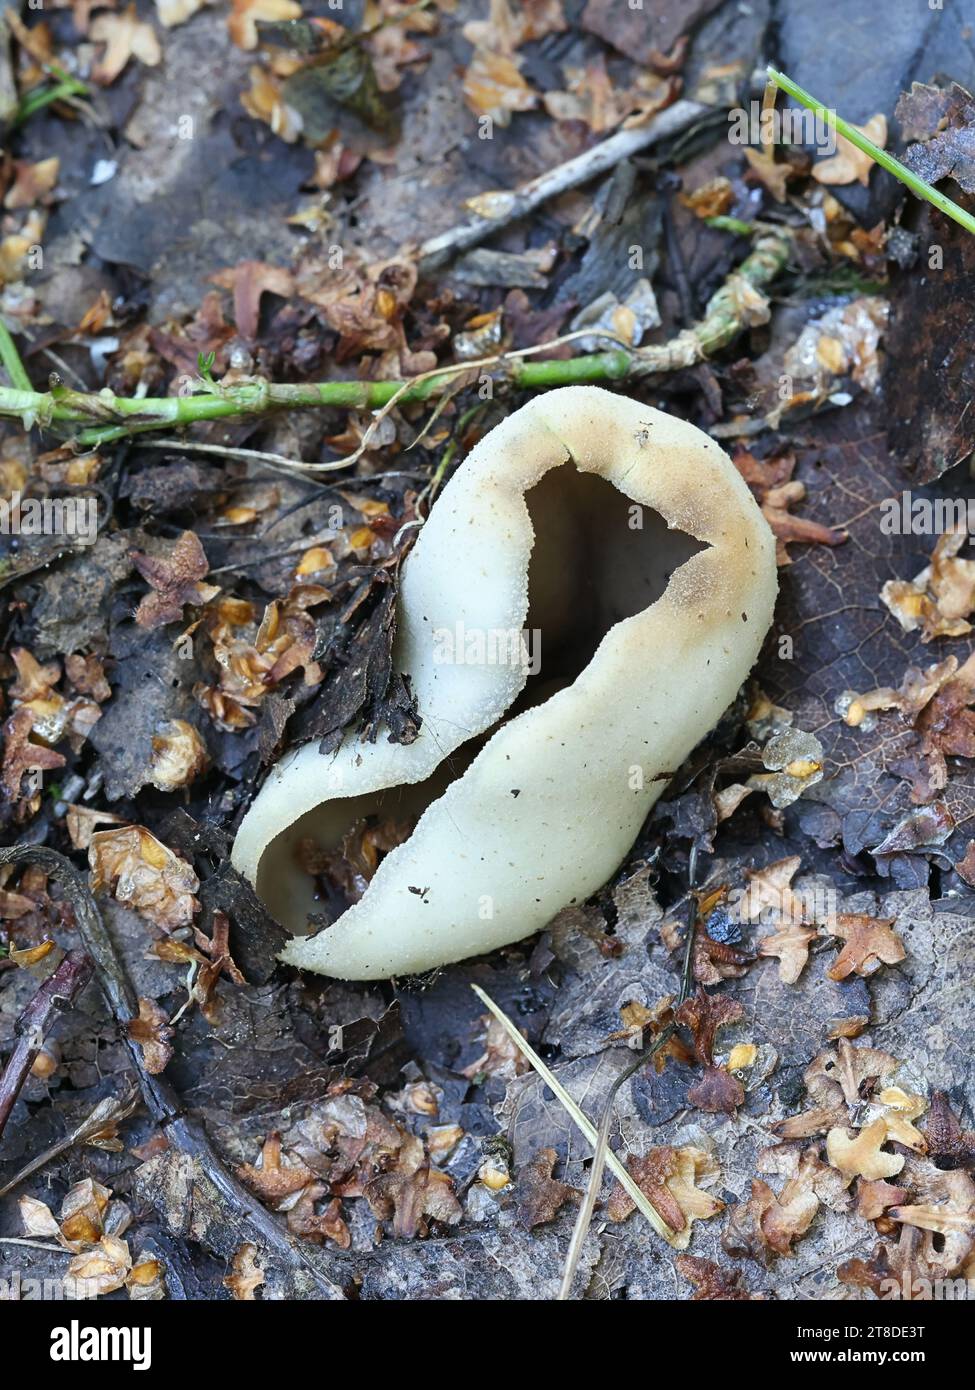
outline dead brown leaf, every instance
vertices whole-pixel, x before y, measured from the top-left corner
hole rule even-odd
[[[238,1301],[255,1301],[255,1290],[265,1284],[265,1273],[257,1258],[258,1254],[257,1247],[249,1242],[245,1242],[235,1251],[231,1264],[232,1273],[223,1279],[223,1283],[231,1292],[234,1299]]]
[[[295,282],[292,273],[286,269],[257,261],[242,261],[234,267],[222,270],[210,276],[210,280],[222,288],[233,291],[234,319],[241,336],[251,343],[258,335],[262,295],[270,293],[288,300],[295,292]]]
[[[236,1171],[241,1181],[259,1196],[262,1201],[277,1203],[290,1196],[301,1191],[315,1180],[315,1174],[294,1154],[283,1156],[280,1133],[271,1132],[265,1140],[257,1165],[243,1164]]]
[[[959,559],[958,554],[969,538],[964,528],[952,528],[941,535],[935,545],[930,562],[912,581],[891,580],[885,583],[881,591],[881,600],[906,632],[921,630],[923,643],[938,637],[956,637],[965,635],[973,629],[968,617],[975,608],[975,560]]]
[[[53,749],[31,741],[29,737],[34,727],[34,716],[29,706],[21,706],[10,715],[3,725],[3,755],[0,782],[4,797],[9,803],[18,803],[21,798],[21,782],[25,774],[34,774],[65,767],[65,757]],[[28,797],[37,796],[37,789],[32,789]]]
[[[567,1201],[580,1202],[583,1195],[580,1189],[569,1186],[553,1177],[553,1172],[558,1156],[554,1149],[547,1148],[541,1150],[531,1162],[523,1167],[518,1175],[516,1186],[519,1219],[522,1225],[529,1229],[552,1221]]]
[[[857,1183],[857,1213],[867,1221],[876,1221],[883,1217],[888,1207],[902,1204],[907,1198],[907,1189],[894,1186],[882,1179],[876,1180],[868,1180],[861,1177]]]
[[[125,826],[118,829],[94,832],[91,837],[88,849],[92,891],[97,892],[109,888],[116,900],[168,931],[191,924],[199,905],[195,895],[200,883],[191,866],[177,856],[142,826]]]
[[[829,934],[840,938],[845,944],[826,974],[833,980],[843,980],[853,973],[865,977],[875,973],[882,964],[894,965],[904,960],[906,954],[903,942],[898,934],[892,930],[894,919],[877,919],[864,914],[838,914],[830,918],[826,929]]]
[[[463,90],[468,107],[479,117],[488,117],[502,127],[508,127],[513,112],[532,110],[538,103],[538,94],[527,84],[520,71],[520,59],[478,47],[464,75]]]
[[[745,1092],[742,1083],[730,1070],[720,1066],[707,1066],[702,1076],[688,1091],[687,1098],[691,1106],[708,1113],[719,1113],[732,1114],[745,1101]]]
[[[758,944],[758,954],[765,957],[777,957],[779,961],[779,977],[784,984],[796,984],[808,959],[810,945],[817,935],[816,928],[805,928],[791,923],[779,927],[773,935],[763,938]]]
[[[697,1256],[681,1255],[676,1258],[675,1264],[680,1274],[695,1286],[691,1301],[763,1301],[763,1294],[751,1294],[741,1283],[741,1271],[736,1268],[724,1270],[712,1261]]]
[[[857,181],[867,187],[874,164],[873,158],[859,149],[843,136],[837,135],[837,154],[816,163],[813,168],[813,177],[822,184],[833,186],[845,185]],[[881,149],[885,149],[888,133],[886,116],[880,113],[870,118],[863,126],[853,126],[856,130]]]
[[[700,1063],[709,1067],[713,1064],[713,1052],[716,1032],[721,1027],[737,1021],[743,1017],[744,1010],[739,1002],[725,995],[710,994],[699,986],[697,992],[682,1003],[674,1015],[678,1023],[689,1028],[693,1036],[695,1056]]]
[[[175,1032],[169,1025],[166,1013],[153,1001],[146,998],[139,998],[139,1017],[130,1021],[126,1026],[128,1036],[137,1043],[142,1051],[145,1070],[151,1074],[162,1073],[173,1054],[173,1048],[170,1041]]]
[[[130,558],[140,574],[150,585],[153,592],[143,597],[136,611],[136,621],[141,627],[152,628],[182,620],[184,605],[202,606],[215,597],[220,589],[201,582],[208,573],[209,565],[201,543],[193,531],[184,531],[178,539],[170,555],[166,557],[155,557],[136,551],[130,552]]]
[[[686,1249],[691,1239],[693,1221],[710,1219],[724,1208],[724,1203],[700,1188],[698,1182],[712,1182],[721,1175],[714,1159],[702,1149],[689,1145],[680,1148],[664,1147],[652,1148],[644,1156],[628,1155],[626,1161],[627,1169],[639,1188],[674,1233],[671,1243],[677,1249]],[[616,1185],[610,1195],[607,1205],[607,1217],[613,1221],[623,1220],[637,1208],[623,1187]]]
[[[90,23],[89,34],[94,43],[103,43],[107,46],[100,59],[92,68],[92,78],[100,85],[110,85],[121,73],[131,58],[136,58],[148,67],[160,64],[162,55],[159,41],[152,25],[138,18],[135,3],[131,3],[123,13],[100,14]]]
[[[232,0],[231,11],[227,19],[228,30],[233,43],[243,50],[254,50],[258,45],[257,22],[277,23],[300,19],[302,15],[301,5],[294,0]]]
[[[55,156],[32,164],[28,161],[20,160],[14,161],[14,180],[4,197],[4,207],[11,211],[32,206],[36,203],[46,200],[57,184],[60,160]]]

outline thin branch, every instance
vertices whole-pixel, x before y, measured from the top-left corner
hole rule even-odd
[[[475,214],[468,221],[424,242],[420,249],[420,271],[425,275],[438,268],[457,252],[470,248],[511,223],[527,216],[549,199],[589,181],[651,145],[683,132],[710,114],[711,109],[693,101],[682,100],[675,103],[641,126],[616,133],[587,151],[513,190],[490,194],[492,216]]]
[[[58,1013],[71,1007],[92,976],[93,963],[82,951],[74,950],[67,954],[57,968],[39,988],[22,1012],[15,1026],[17,1041],[0,1078],[0,1136],[3,1132],[12,1109]]]
[[[0,1188],[0,1197],[5,1196],[29,1177],[76,1145],[88,1143],[93,1139],[114,1128],[133,1113],[138,1103],[138,1091],[133,1088],[120,1098],[112,1096],[101,1100],[85,1119],[63,1138],[29,1162],[12,1178]]]
[[[320,1262],[228,1171],[210,1141],[203,1125],[183,1112],[182,1102],[167,1081],[144,1070],[140,1048],[129,1036],[126,1024],[138,1015],[137,1000],[87,883],[66,857],[45,846],[18,846],[0,849],[0,863],[36,863],[58,882],[74,911],[79,936],[94,964],[96,977],[129,1052],[147,1110],[175,1147],[193,1159],[235,1218],[302,1280],[314,1282],[320,1298],[343,1299],[342,1291],[325,1273]]]

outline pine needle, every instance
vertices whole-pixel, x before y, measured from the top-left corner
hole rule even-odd
[[[598,1141],[597,1131],[577,1104],[499,1006],[477,985],[472,983],[471,988],[502,1026],[562,1105],[588,1141],[595,1146]],[[606,1163],[629,1196],[657,1233],[670,1243],[676,1235],[648,1200],[624,1166],[612,1151],[606,1151]]]

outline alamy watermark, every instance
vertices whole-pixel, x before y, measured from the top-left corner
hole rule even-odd
[[[433,629],[433,656],[435,664],[481,666],[508,666],[521,668],[527,675],[537,675],[541,665],[541,633],[540,629],[470,628],[460,620],[451,627]]]
[[[99,1280],[73,1276],[49,1278],[24,1277],[19,1269],[14,1269],[8,1277],[0,1277],[0,1302],[31,1302],[35,1301],[52,1302],[66,1300],[71,1301],[91,1299],[97,1299],[102,1290]]]
[[[729,127],[728,136],[729,142],[736,145],[767,146],[786,144],[801,146],[814,146],[820,153],[831,155],[836,152],[837,144],[835,129],[829,119],[821,113],[799,108],[766,107],[758,100],[752,100],[747,107],[732,108],[728,113]]]
[[[927,1301],[962,1301],[975,1300],[975,1280],[964,1277],[931,1279],[921,1276],[912,1276],[909,1270],[905,1269],[900,1278],[890,1278],[882,1280],[879,1285],[879,1297],[884,1300]]]
[[[956,531],[965,531],[975,535],[975,499],[941,497],[932,499],[916,496],[908,490],[895,497],[884,499],[880,504],[880,529],[884,535],[918,535],[923,536],[940,535]]]
[[[96,540],[98,531],[97,497],[89,496],[43,499],[24,496],[16,489],[9,498],[0,498],[0,535],[32,536],[49,535],[74,537],[80,544],[91,545]]]

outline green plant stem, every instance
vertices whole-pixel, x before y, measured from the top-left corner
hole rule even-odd
[[[456,369],[406,383],[398,381],[282,384],[253,380],[207,389],[196,395],[159,398],[120,397],[108,390],[85,392],[58,385],[47,392],[32,391],[24,372],[17,387],[0,388],[0,416],[19,417],[27,429],[36,424],[70,434],[75,426],[74,442],[80,447],[91,448],[144,432],[215,420],[260,415],[280,409],[335,407],[377,410],[397,399],[397,404],[430,400],[457,383]],[[785,234],[758,237],[751,252],[708,303],[702,322],[666,343],[638,349],[621,348],[564,359],[531,359],[514,355],[483,363],[483,371],[519,390],[542,390],[571,384],[611,382],[690,367],[727,346],[753,318],[748,317],[756,305],[747,303],[751,291],[759,291],[785,268],[790,244]],[[9,359],[0,341],[0,351],[13,379],[15,351]]]
[[[739,236],[751,236],[754,230],[753,225],[741,219],[723,214],[718,214],[705,219],[706,225],[716,230],[723,231]]]
[[[7,372],[13,387],[16,391],[33,393],[33,386],[21,359],[13,339],[1,317],[0,319],[0,361]]]
[[[828,122],[836,132],[902,182],[918,197],[928,202],[970,232],[975,233],[975,218],[950,199],[908,168],[895,157],[876,145],[857,129],[797,84],[785,74],[769,66],[767,72],[769,81],[804,107]]]
[[[11,123],[14,128],[23,124],[35,114],[52,103],[74,97],[83,97],[89,95],[86,86],[76,79],[68,77],[53,86],[30,92],[23,98]]]

